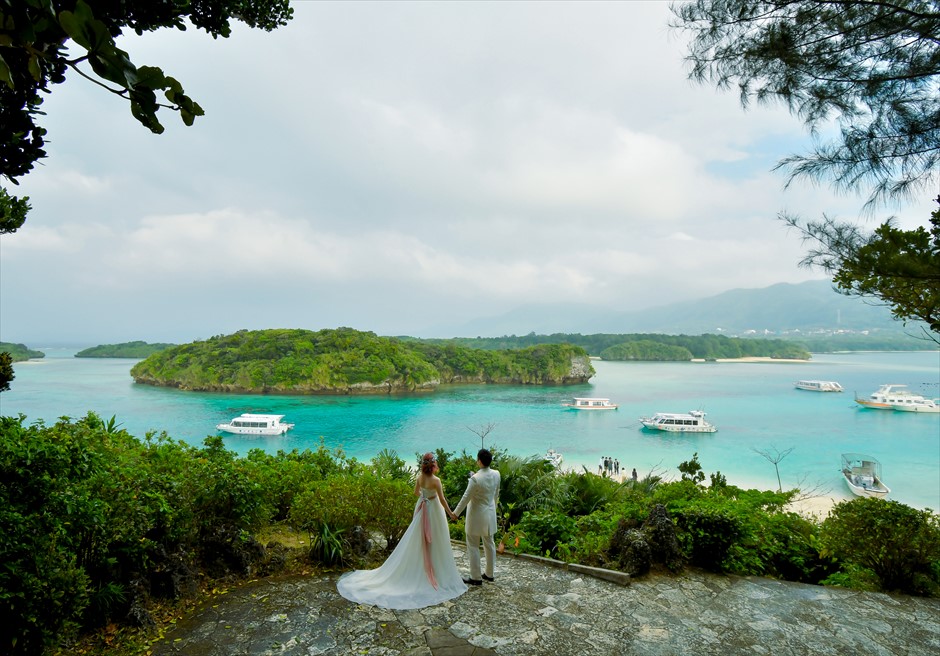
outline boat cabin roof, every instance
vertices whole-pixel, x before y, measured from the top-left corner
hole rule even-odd
[[[235,418],[236,419],[250,420],[263,421],[277,421],[283,418],[286,415],[260,414],[245,413]]]
[[[699,411],[691,411],[688,413],[656,413],[652,419],[688,419],[690,418],[703,419],[706,413]]]

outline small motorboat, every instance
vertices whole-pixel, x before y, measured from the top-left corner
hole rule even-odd
[[[697,432],[712,433],[717,431],[716,427],[705,420],[705,412],[693,410],[686,414],[672,413],[657,413],[651,417],[639,419],[646,429],[670,432]]]
[[[544,456],[544,460],[548,461],[555,469],[559,469],[563,461],[563,458],[562,454],[553,449],[549,449]]]
[[[282,435],[292,428],[294,424],[280,422],[284,415],[259,414],[243,414],[225,423],[216,425],[217,430],[234,434],[249,435]]]
[[[846,453],[841,455],[842,465],[841,470],[848,486],[855,496],[881,498],[890,493],[890,489],[883,482],[881,476],[881,463],[871,456],[854,453]]]
[[[582,410],[616,410],[619,406],[611,402],[609,398],[587,397],[574,397],[571,402],[563,404],[566,407]]]
[[[800,390],[822,392],[840,392],[844,391],[840,383],[834,381],[812,380],[799,380],[794,383],[795,387]]]

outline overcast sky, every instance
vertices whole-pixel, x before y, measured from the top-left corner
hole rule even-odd
[[[135,340],[185,342],[242,329],[352,327],[385,335],[451,336],[449,327],[534,304],[582,302],[616,310],[638,309],[745,288],[825,278],[822,273],[798,268],[803,244],[775,218],[780,211],[856,220],[864,199],[803,183],[784,190],[785,177],[770,170],[779,159],[812,145],[804,127],[780,107],[741,109],[737,95],[688,82],[683,37],[669,30],[666,2],[542,2],[354,3],[298,2],[290,25],[269,34],[237,26],[231,38],[215,40],[198,31],[165,31],[120,40],[137,65],[157,65],[176,78],[207,112],[191,128],[163,109],[164,135],[153,135],[133,119],[125,102],[73,74],[44,103],[49,157],[10,192],[30,196],[33,209],[22,230],[0,238],[0,339],[37,347],[55,343],[92,344]],[[927,224],[929,193],[909,205],[889,208],[904,228]]]

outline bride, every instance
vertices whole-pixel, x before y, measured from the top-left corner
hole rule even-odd
[[[434,453],[427,453],[422,457],[414,493],[419,497],[411,523],[394,551],[379,568],[371,570],[358,570],[344,574],[337,582],[337,589],[341,596],[353,602],[378,606],[391,609],[415,609],[434,605],[461,595],[468,589],[457,569],[451,545],[445,510],[448,516],[455,518],[444,495],[440,479],[435,475],[439,470]]]

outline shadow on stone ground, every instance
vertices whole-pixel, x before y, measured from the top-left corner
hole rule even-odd
[[[154,656],[328,655],[438,656],[628,654],[672,655],[677,654],[766,654],[776,656],[803,656],[808,654],[897,655],[940,654],[940,600],[859,592],[756,578],[726,577],[691,571],[679,577],[653,576],[624,585],[506,555],[497,561],[496,582],[473,588],[454,601],[419,610],[393,611],[354,604],[338,596],[335,585],[338,575],[265,580],[251,583],[212,601],[172,629],[153,649]],[[455,546],[458,567],[467,572],[465,552]]]

